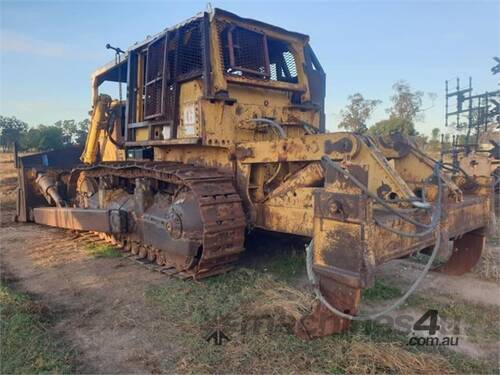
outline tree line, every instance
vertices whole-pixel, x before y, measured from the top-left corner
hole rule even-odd
[[[341,112],[341,122],[338,124],[339,128],[363,134],[375,135],[385,135],[395,132],[399,132],[406,135],[418,137],[424,144],[429,140],[426,136],[417,132],[415,128],[415,122],[423,120],[425,110],[430,108],[423,109],[423,103],[425,94],[421,91],[413,91],[409,84],[404,81],[398,81],[392,86],[393,94],[390,98],[391,106],[386,109],[387,118],[377,122],[371,126],[367,126],[367,122],[371,117],[376,107],[383,102],[379,100],[369,99],[365,99],[362,94],[358,93],[349,96],[347,105]],[[439,128],[432,129],[432,137],[429,143],[436,144],[439,148],[439,136],[440,132]],[[434,102],[436,95],[432,93],[427,93],[428,97]]]
[[[339,128],[363,134],[382,135],[398,132],[411,136],[416,136],[423,144],[428,143],[433,148],[439,148],[439,138],[440,132],[438,128],[432,129],[432,136],[430,140],[424,135],[417,132],[415,128],[415,122],[423,120],[426,109],[422,108],[425,94],[421,91],[414,91],[406,81],[397,81],[393,86],[393,94],[390,98],[391,106],[386,109],[387,118],[368,127],[367,123],[377,106],[381,104],[381,100],[365,99],[362,94],[358,93],[349,96],[347,105],[341,112],[341,120],[338,124]],[[0,116],[0,145],[4,151],[10,149],[13,143],[17,142],[21,150],[43,150],[54,149],[73,144],[84,144],[89,123],[88,119],[80,121],[70,120],[61,120],[49,126],[41,125],[30,128],[27,123],[14,117],[8,117]],[[427,94],[433,102],[436,94]]]
[[[41,124],[35,127],[29,127],[27,123],[15,117],[0,116],[0,146],[4,152],[11,149],[15,141],[21,151],[40,151],[60,148],[65,146],[79,144],[83,145],[86,139],[89,123],[88,119],[80,121],[72,120],[61,120],[56,122],[52,125],[45,125]]]

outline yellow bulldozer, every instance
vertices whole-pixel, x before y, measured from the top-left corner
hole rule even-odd
[[[89,132],[83,152],[76,147],[50,151],[16,158],[19,175],[17,220],[76,230],[104,233],[137,258],[158,266],[166,274],[198,279],[229,271],[243,252],[246,234],[254,229],[304,236],[312,240],[307,252],[308,271],[319,299],[310,314],[297,321],[295,330],[298,337],[312,338],[344,331],[357,316],[362,289],[372,286],[377,265],[423,251],[433,257],[453,242],[453,248],[439,270],[457,276],[469,271],[479,260],[491,218],[492,179],[489,175],[465,176],[425,154],[410,140],[398,134],[376,138],[349,132],[325,132],[325,72],[309,43],[308,36],[217,9],[195,16],[123,51],[117,49],[117,58],[92,74],[92,108]],[[105,82],[123,85],[125,101],[100,92]]]

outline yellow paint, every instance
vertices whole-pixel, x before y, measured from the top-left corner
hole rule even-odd
[[[106,118],[107,112],[111,103],[111,98],[107,95],[101,95],[96,99],[96,103],[92,112],[89,130],[81,160],[85,163],[91,164],[97,161],[98,153],[98,143],[101,130],[106,122]]]
[[[181,86],[179,98],[179,126],[177,132],[177,138],[186,138],[201,137],[201,122],[200,107],[199,103],[200,99],[203,94],[202,89],[202,83],[199,79],[197,80],[189,81]]]
[[[213,86],[207,96],[202,77],[198,77],[179,83],[178,119],[175,125],[177,136],[163,141],[155,136],[154,153],[156,161],[168,161],[217,168],[233,175],[237,189],[245,207],[249,225],[268,230],[314,237],[314,264],[353,282],[358,278],[360,285],[367,285],[371,268],[376,264],[411,253],[433,244],[434,238],[402,238],[375,225],[373,217],[380,214],[382,208],[371,201],[363,201],[362,217],[354,219],[335,214],[331,217],[319,217],[314,206],[317,192],[350,204],[363,195],[361,190],[348,184],[340,178],[334,181],[325,177],[318,161],[326,154],[345,167],[356,166],[362,175],[367,174],[367,190],[383,199],[400,198],[403,202],[394,202],[393,207],[400,209],[408,208],[410,204],[404,200],[415,198],[415,192],[432,173],[432,164],[412,151],[401,158],[395,150],[375,144],[365,137],[349,132],[311,134],[309,126],[318,129],[320,124],[320,109],[309,105],[310,95],[308,81],[304,71],[305,60],[303,51],[309,38],[284,31],[267,25],[216,15],[211,22],[210,38],[211,58],[211,79]],[[295,59],[298,83],[282,82],[231,75],[224,71],[220,41],[216,26],[217,22],[226,22],[265,34],[269,37],[288,42]],[[468,204],[461,204],[463,182],[443,175],[447,195],[453,198],[441,224],[443,232],[457,235],[487,224],[490,206],[488,180],[476,179],[482,183],[475,192],[470,193]],[[106,137],[101,128],[110,105],[110,97],[99,96],[94,105],[91,126],[83,158],[86,163],[96,162],[99,153],[104,161],[121,160],[125,156]],[[257,118],[271,119],[282,126],[287,138],[282,140],[270,127],[250,121]],[[133,135],[128,141],[151,141],[148,126],[129,131]],[[396,229],[412,232],[415,228],[394,216],[388,222]],[[137,70],[139,92],[143,91],[144,55],[139,54]],[[332,256],[342,260],[351,256],[356,260],[352,265],[352,269],[338,270],[342,266],[333,263]],[[135,122],[143,121],[143,98],[138,94],[136,101],[137,108]],[[480,165],[474,166],[474,174],[484,175],[489,167],[483,159]],[[436,195],[435,187],[429,186],[426,198],[433,200]],[[293,94],[300,95],[302,105],[294,104]],[[341,203],[328,201],[331,207],[340,207],[338,212],[342,212]],[[166,125],[164,119],[158,119],[155,125],[159,128]],[[344,253],[332,255],[332,249],[343,249]],[[94,74],[93,95],[97,95],[96,78]]]

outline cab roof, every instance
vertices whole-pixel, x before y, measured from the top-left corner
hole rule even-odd
[[[296,38],[306,43],[309,41],[309,36],[301,33],[290,31],[280,27],[253,19],[241,17],[235,14],[219,8],[215,8],[213,11],[201,12],[173,26],[167,28],[151,36],[149,34],[144,40],[135,43],[127,49],[125,53],[120,57],[119,61],[112,60],[94,71],[92,74],[92,80],[97,80],[99,76],[101,81],[105,80],[118,81],[118,77],[122,73],[126,74],[126,60],[127,62],[129,52],[142,47],[148,44],[152,41],[164,35],[168,32],[173,31],[187,24],[200,19],[207,15],[212,19],[218,17],[222,17],[242,23],[246,23],[257,27],[264,28]],[[101,76],[106,75],[105,79]]]

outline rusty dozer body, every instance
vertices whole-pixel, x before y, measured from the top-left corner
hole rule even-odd
[[[17,158],[20,181],[17,219],[71,229],[104,232],[133,254],[188,277],[202,278],[229,270],[243,250],[246,232],[255,228],[313,238],[311,268],[324,301],[345,314],[357,315],[361,291],[373,285],[375,267],[391,260],[433,248],[439,231],[443,253],[450,240],[455,246],[439,270],[457,276],[469,271],[479,260],[491,214],[491,178],[487,174],[464,177],[440,167],[406,138],[397,135],[376,139],[348,132],[326,133],[324,123],[325,74],[305,35],[217,10],[198,15],[133,46],[124,54],[92,75],[93,103],[89,133],[80,162],[79,150],[71,148]],[[318,301],[311,314],[297,322],[296,333],[304,339],[344,331],[352,320],[334,314],[325,304]],[[127,100],[119,101],[99,92],[102,82],[123,83]]]

